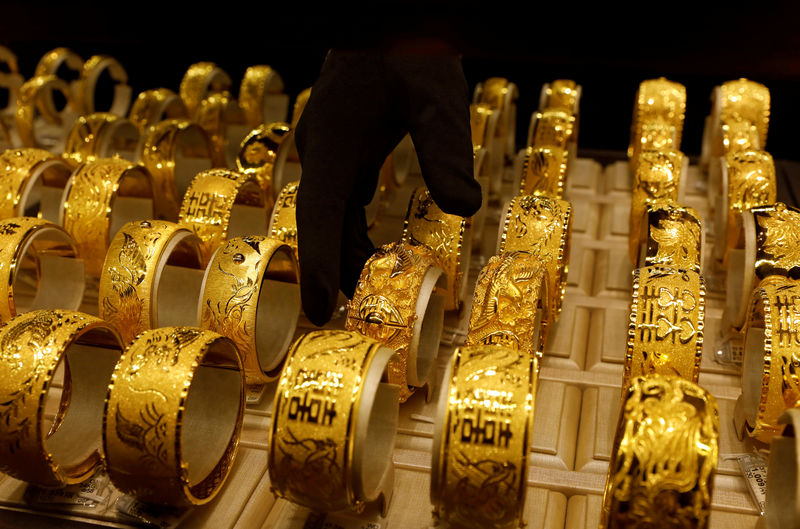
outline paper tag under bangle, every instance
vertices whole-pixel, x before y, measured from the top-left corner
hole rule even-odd
[[[107,474],[97,474],[83,483],[58,489],[46,489],[31,485],[25,490],[25,501],[31,505],[42,506],[48,506],[61,505],[65,506],[74,505],[89,508],[94,508],[108,500],[109,492],[109,480]]]
[[[186,508],[174,508],[143,503],[128,495],[122,495],[116,502],[115,507],[122,515],[161,529],[176,529],[188,516],[193,510]]]
[[[759,454],[744,454],[737,457],[739,464],[759,513],[763,516],[765,512],[766,495],[767,487],[767,459],[763,456]]]

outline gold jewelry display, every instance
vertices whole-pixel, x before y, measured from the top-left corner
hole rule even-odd
[[[192,181],[184,196],[179,216],[179,223],[191,229],[200,239],[200,246],[202,261],[204,265],[210,261],[214,253],[228,237],[242,236],[246,234],[267,234],[267,214],[264,194],[254,177],[225,169],[211,169],[198,174]]]
[[[526,195],[549,196],[560,199],[562,198],[565,184],[569,154],[567,150],[559,147],[546,146],[542,147],[527,147],[523,164],[519,195]]]
[[[386,516],[393,486],[392,454],[399,410],[396,386],[380,381],[387,362],[394,352],[377,341],[354,332],[332,330],[312,332],[304,335],[295,342],[287,358],[276,392],[269,447],[268,466],[273,494],[318,511],[363,510],[367,502],[379,501]]]
[[[642,232],[640,236],[641,243],[637,267],[660,265],[685,270],[690,270],[700,273],[702,269],[703,254],[702,245],[704,237],[703,225],[700,216],[694,208],[681,206],[667,199],[657,199],[647,204],[644,218],[641,224]]]
[[[232,83],[231,79],[227,73],[212,62],[200,62],[191,65],[187,70],[180,84],[179,91],[180,96],[184,103],[190,117],[194,115],[203,99],[210,93],[214,93],[229,90]]]
[[[163,121],[149,128],[144,138],[141,162],[149,171],[153,179],[155,217],[171,220],[177,220],[181,200],[196,174],[213,166],[213,149],[207,134],[199,125],[184,119],[176,119]]]
[[[215,497],[225,482],[237,453],[245,406],[244,382],[240,357],[235,345],[228,339],[216,333],[191,327],[165,327],[145,331],[128,347],[118,362],[108,386],[102,432],[108,474],[117,489],[142,501],[177,506],[205,504]]]
[[[107,385],[123,347],[115,331],[98,318],[69,310],[40,310],[17,316],[0,329],[0,468],[11,476],[40,486],[54,488],[82,482],[92,476],[102,464],[101,429],[104,400]],[[47,424],[46,399],[57,373],[64,373],[64,387],[54,422]]]
[[[631,131],[631,140],[628,153],[634,172],[641,151],[650,149],[657,150],[664,148],[679,150],[680,146],[686,106],[686,90],[684,86],[678,83],[663,78],[647,80],[641,83],[637,92],[633,115]],[[655,127],[645,127],[649,123],[656,123]],[[668,139],[671,145],[661,145]]]
[[[446,280],[431,250],[426,247],[404,242],[383,245],[372,255],[363,268],[354,294],[347,306],[346,329],[376,339],[398,353],[388,364],[388,382],[400,387],[400,403],[406,402],[414,392],[414,388],[430,384],[441,335],[443,322],[443,298],[433,292],[437,285],[444,286]]]
[[[278,377],[295,331],[301,304],[298,284],[297,265],[291,248],[275,239],[257,236],[231,239],[217,251],[207,269],[201,297],[200,319],[202,327],[219,333],[233,340],[241,354],[245,375],[248,401],[258,401],[269,383]]]
[[[657,265],[634,269],[631,308],[625,362],[623,374],[623,388],[636,377],[654,374],[675,375],[696,383],[698,379],[702,356],[705,315],[705,281],[698,272]]]
[[[492,116],[498,112],[487,103],[474,103],[470,105],[470,114],[471,136],[473,148],[473,155],[476,156],[478,151],[483,148],[487,147],[490,140],[487,136],[487,131],[492,121]]]
[[[540,108],[541,110],[554,109],[565,111],[572,115],[578,115],[581,88],[575,81],[563,79],[558,79],[544,86],[544,97]]]
[[[76,169],[67,184],[64,193],[62,225],[75,241],[79,256],[85,261],[86,273],[93,277],[100,277],[110,239],[123,224],[135,218],[151,217],[153,192],[149,173],[144,167],[119,158],[102,158],[92,162],[87,162]]]
[[[77,103],[82,113],[91,114],[97,111],[95,105],[95,92],[100,75],[107,70],[112,80],[116,82],[112,102],[108,113],[118,116],[123,116],[127,115],[131,102],[132,90],[128,83],[127,73],[120,63],[112,57],[107,55],[93,55],[83,65],[78,83]]]
[[[236,101],[228,91],[210,94],[201,101],[195,112],[193,121],[200,125],[206,132],[210,140],[213,150],[214,167],[229,167],[228,155],[232,146],[238,147],[242,137],[237,137],[235,142],[230,142],[228,137],[232,126],[244,127],[244,114]]]
[[[127,153],[130,158],[134,159],[140,135],[138,129],[128,120],[112,113],[100,112],[81,116],[76,120],[67,136],[64,148],[63,157],[74,167],[89,161],[94,161],[98,158],[108,157],[118,154]]]
[[[48,52],[38,61],[34,74],[34,78],[44,76],[57,76],[58,71],[62,65],[73,71],[79,76],[82,71],[84,62],[82,58],[69,48],[59,47]],[[78,81],[72,81],[69,85],[67,101],[69,107],[76,113],[80,114],[79,97],[77,93]],[[46,101],[42,104],[51,114],[55,114],[55,104],[51,93],[48,93]],[[47,111],[42,110],[43,113]]]
[[[273,210],[268,229],[268,233],[270,237],[275,238],[285,243],[291,247],[297,259],[298,248],[297,243],[296,204],[297,193],[299,186],[299,181],[289,183],[284,186],[276,199]]]
[[[623,405],[619,418],[607,477],[600,523],[600,529],[651,527],[655,528],[676,526],[701,529],[708,527],[714,477],[717,465],[719,446],[719,413],[716,401],[711,394],[695,384],[680,378],[661,375],[634,378],[623,394]]]
[[[203,269],[199,251],[199,240],[189,229],[167,221],[147,220],[128,222],[116,233],[106,252],[99,283],[98,295],[99,315],[119,332],[126,344],[145,330],[159,327],[159,308],[166,309],[165,303],[174,303],[174,299],[164,299],[166,292],[161,292],[161,286],[169,272],[167,266],[181,266],[198,270]]]
[[[479,274],[476,285],[466,341],[464,345],[501,345],[540,358],[547,335],[547,321],[540,312],[547,300],[545,272],[541,259],[524,251],[515,251],[493,256]]]
[[[183,102],[177,94],[166,88],[158,88],[141,92],[134,101],[131,107],[128,118],[144,134],[150,126],[154,125],[164,120],[183,118],[188,118],[188,113]]]
[[[720,111],[720,122],[725,125],[734,122],[746,122],[755,126],[758,131],[759,146],[762,150],[766,144],[769,123],[770,109],[770,94],[768,88],[761,84],[744,78],[723,83],[720,87],[721,106]]]
[[[239,103],[244,113],[246,122],[252,127],[257,127],[269,121],[267,116],[268,110],[265,106],[265,94],[280,94],[284,88],[284,84],[279,74],[268,65],[256,65],[247,68],[240,85],[239,96]],[[285,115],[279,119],[285,119]]]
[[[431,500],[434,506],[434,518],[449,522],[453,526],[478,529],[510,529],[524,526],[523,515],[527,484],[529,448],[534,416],[534,402],[538,381],[537,356],[500,346],[475,345],[457,348],[445,376],[450,386],[441,392],[438,409],[438,421],[434,436],[431,479]]]
[[[24,216],[40,216],[54,222],[59,222],[61,195],[71,173],[69,166],[59,157],[45,150],[32,148],[10,149],[0,152],[0,219]]]
[[[575,119],[570,113],[562,110],[544,110],[546,111],[534,113],[534,122],[531,146],[540,147],[550,146],[566,150],[571,140]]]
[[[758,130],[756,126],[746,121],[733,121],[721,124],[722,146],[722,152],[727,154],[735,152],[744,151],[760,150],[761,143],[758,136]]]
[[[59,90],[69,102],[71,99],[69,87],[63,80],[51,75],[31,78],[20,87],[15,114],[15,121],[16,129],[21,145],[25,147],[35,147],[43,142],[36,137],[35,122],[37,108],[45,119],[51,123],[60,126],[62,122],[62,118],[55,110],[54,104],[50,110],[47,101],[52,99],[52,91]]]
[[[248,134],[242,142],[239,153],[236,159],[236,167],[239,172],[255,177],[265,194],[269,210],[274,206],[274,190],[282,188],[280,179],[274,177],[282,173],[288,150],[281,147],[292,131],[286,123],[275,122],[259,126]]]
[[[311,88],[306,88],[297,95],[293,108],[291,123],[291,127],[292,129],[296,128],[298,122],[306,105],[311,94]]]
[[[554,324],[558,319],[566,289],[569,261],[569,255],[572,221],[572,209],[569,202],[553,198],[532,196],[516,196],[507,206],[498,246],[498,253],[521,251],[527,252],[539,258],[546,272],[546,290],[548,297],[544,304],[547,321]]]

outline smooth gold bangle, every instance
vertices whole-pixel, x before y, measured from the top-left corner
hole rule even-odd
[[[558,110],[544,110],[546,111],[534,113],[534,120],[530,145],[536,147],[556,147],[566,151],[568,145],[571,141],[575,120],[573,116],[566,111]]]
[[[205,504],[215,497],[225,482],[237,453],[245,406],[244,382],[240,357],[235,345],[228,339],[216,333],[191,327],[165,327],[143,332],[125,351],[114,370],[107,392],[102,433],[108,474],[116,488],[143,501],[178,506]]]
[[[721,106],[720,111],[720,120],[721,124],[736,122],[747,122],[757,127],[759,144],[761,150],[766,145],[770,112],[770,94],[768,88],[761,84],[744,78],[723,83],[720,87]]]
[[[631,131],[631,140],[628,155],[635,167],[641,150],[654,148],[651,144],[654,130],[646,131],[644,125],[648,123],[661,123],[660,130],[669,129],[672,144],[669,148],[676,150],[680,148],[686,105],[686,90],[684,85],[662,78],[647,80],[641,83],[637,92],[634,108]],[[664,133],[657,136],[663,139]]]
[[[109,245],[102,268],[98,292],[99,315],[119,332],[126,344],[144,330],[160,327],[164,320],[174,319],[162,313],[170,308],[165,305],[170,302],[177,307],[182,307],[168,291],[162,291],[162,287],[169,279],[170,271],[167,266],[179,266],[203,271],[199,250],[199,240],[189,229],[167,221],[146,220],[129,222],[120,228]],[[180,287],[185,290],[189,287],[183,281]],[[193,305],[197,305],[196,296]]]
[[[69,166],[59,157],[43,149],[26,148],[24,149],[10,149],[0,153],[0,219],[24,216],[40,216],[55,223],[59,221],[61,195],[71,173]]]
[[[284,88],[284,84],[279,74],[268,65],[256,65],[247,68],[240,85],[239,96],[239,103],[244,113],[246,122],[252,127],[257,127],[270,121],[270,110],[265,104],[265,96],[269,94],[280,94]],[[278,119],[285,119],[285,111],[283,117]]]
[[[434,436],[431,479],[431,500],[435,508],[434,517],[455,526],[478,529],[508,529],[524,526],[523,515],[527,484],[529,447],[534,415],[534,402],[538,381],[537,356],[501,346],[477,345],[457,348],[444,378],[449,381],[449,388],[443,388],[439,402],[437,427]]]
[[[296,202],[299,185],[299,181],[295,181],[287,184],[283,187],[276,200],[274,206],[268,229],[269,236],[277,239],[285,243],[290,246],[295,254],[296,259],[298,257],[296,211]]]
[[[27,81],[20,87],[15,114],[15,121],[16,129],[21,145],[25,147],[35,147],[43,142],[37,139],[34,123],[37,108],[46,120],[56,125],[62,125],[62,118],[54,109],[48,112],[46,100],[52,99],[52,91],[59,90],[69,102],[71,99],[69,87],[63,80],[51,75],[35,77]]]
[[[215,64],[211,62],[200,62],[191,65],[187,70],[180,84],[179,91],[180,96],[186,106],[189,116],[194,116],[202,100],[210,93],[214,93],[229,90],[232,84],[230,76]]]
[[[210,261],[215,251],[222,245],[228,237],[243,236],[249,234],[258,235],[267,233],[267,216],[264,193],[254,177],[225,169],[212,169],[198,174],[192,181],[184,196],[179,216],[179,223],[189,228],[199,237],[202,261],[205,265]]]
[[[311,88],[309,87],[300,92],[296,98],[293,108],[291,123],[291,128],[295,129],[300,118],[310,97],[311,93]]]
[[[276,392],[268,456],[268,466],[273,494],[315,510],[327,512],[344,510],[363,511],[365,504],[378,500],[386,516],[393,486],[393,465],[391,460],[399,410],[396,386],[381,381],[385,366],[394,352],[377,341],[354,332],[334,331],[309,332],[295,342],[288,356]]]
[[[640,249],[637,267],[660,265],[685,270],[691,270],[698,273],[702,272],[704,231],[702,221],[697,211],[693,208],[681,206],[667,199],[658,199],[646,205],[645,217],[641,223]]]
[[[433,253],[426,247],[401,242],[385,245],[377,250],[366,263],[360,277],[354,294],[347,306],[346,329],[378,340],[398,353],[388,364],[388,381],[400,387],[400,403],[408,400],[416,388],[430,384],[443,325],[443,298],[433,290],[438,286],[442,287],[446,282],[442,270],[438,267]]]
[[[230,240],[216,252],[206,271],[201,298],[201,327],[220,333],[234,341],[242,356],[248,401],[258,401],[266,388],[266,384],[278,377],[294,334],[301,306],[298,284],[297,264],[291,248],[277,240],[257,235]]]
[[[717,465],[719,446],[719,413],[716,401],[712,395],[697,385],[680,378],[660,375],[635,378],[623,393],[623,405],[619,418],[606,483],[600,523],[600,529],[651,527],[657,528],[678,526],[688,528],[705,529],[710,517],[714,473]]]
[[[138,127],[141,133],[145,134],[149,127],[165,120],[183,118],[188,118],[188,113],[183,102],[177,94],[166,88],[158,88],[141,92],[133,102],[128,117],[131,122]]]
[[[546,146],[544,147],[528,147],[525,152],[525,158],[523,163],[519,194],[524,195],[550,196],[561,200],[564,191],[569,154],[567,150],[557,147]]]
[[[199,172],[213,167],[213,149],[207,134],[199,125],[184,119],[176,119],[163,121],[149,128],[144,137],[141,163],[149,170],[153,180],[155,213],[156,217],[168,220],[177,220],[181,200],[195,175]]]
[[[103,263],[111,237],[123,224],[136,218],[152,218],[153,191],[149,173],[141,166],[119,158],[105,158],[86,163],[77,168],[68,182],[64,191],[63,216],[62,225],[75,241],[79,256],[85,261],[86,273],[93,277],[99,277],[102,271]]]
[[[261,125],[249,133],[241,143],[239,154],[236,158],[236,167],[239,172],[255,177],[263,191],[268,202],[268,209],[272,209],[274,202],[275,190],[282,188],[281,178],[275,178],[282,174],[287,155],[288,149],[282,147],[283,143],[290,135],[291,129],[286,123],[274,122],[265,125]]]
[[[18,316],[0,329],[0,437],[0,467],[2,471],[18,479],[46,487],[60,487],[85,481],[102,466],[101,431],[103,404],[107,385],[123,347],[115,331],[98,318],[69,310],[40,310]],[[46,404],[48,394],[58,373],[63,373],[64,383],[60,405],[54,421],[48,426]]]
[[[132,90],[128,83],[127,73],[120,63],[112,57],[107,55],[94,55],[83,64],[78,83],[77,102],[82,113],[91,114],[97,111],[95,105],[95,93],[99,76],[107,70],[112,80],[116,82],[112,102],[108,113],[118,116],[125,116],[129,109],[132,96]]]
[[[74,168],[86,162],[115,155],[125,155],[126,159],[135,158],[140,135],[138,129],[128,120],[111,113],[102,112],[81,116],[76,120],[67,136],[63,156]]]
[[[64,47],[60,47],[47,52],[38,62],[34,73],[34,77],[49,76],[57,76],[58,71],[62,65],[75,72],[77,77],[79,77],[84,65],[83,59],[72,50]],[[79,97],[77,93],[78,80],[70,82],[67,92],[67,103],[74,113],[80,114]],[[42,112],[51,112],[51,115],[55,114],[55,103],[51,93],[47,93],[47,100],[41,104],[48,111],[42,110]]]
[[[549,323],[554,323],[558,320],[566,289],[569,262],[572,219],[572,209],[569,202],[553,198],[532,196],[517,196],[508,204],[501,228],[497,253],[520,251],[528,252],[540,259],[546,271],[546,289],[548,297],[545,304],[545,314]]]
[[[623,388],[636,377],[654,374],[675,375],[696,383],[698,379],[702,356],[705,316],[705,281],[698,272],[656,265],[635,269],[633,275],[632,299],[623,378]]]
[[[574,116],[578,114],[581,88],[574,80],[559,79],[543,86],[543,96],[539,106],[541,110],[553,109],[566,111]]]

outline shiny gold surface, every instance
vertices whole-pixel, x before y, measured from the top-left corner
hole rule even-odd
[[[761,141],[758,136],[758,128],[754,125],[747,121],[732,121],[728,123],[723,123],[721,127],[722,137],[722,152],[727,153],[742,151],[760,150]]]
[[[268,209],[272,209],[273,185],[273,177],[279,150],[291,131],[288,124],[277,122],[259,126],[249,133],[241,143],[239,154],[236,158],[236,167],[239,172],[254,176],[264,191]]]
[[[678,83],[663,78],[647,80],[641,83],[637,92],[634,108],[631,131],[631,138],[628,154],[634,169],[639,157],[640,152],[647,149],[658,150],[665,148],[676,150],[680,149],[682,132],[686,106],[686,90],[684,86]],[[670,145],[660,145],[668,138]],[[656,124],[654,128],[647,128],[648,123]]]
[[[206,97],[209,92],[213,93],[230,89],[231,83],[230,77],[214,63],[210,62],[199,62],[192,65],[188,68],[181,81],[179,89],[179,94],[185,105],[188,112],[189,116],[193,116],[199,107],[201,101]]]
[[[127,85],[128,79],[127,73],[120,63],[114,58],[108,55],[94,55],[84,62],[77,87],[77,104],[82,113],[90,114],[96,112],[95,103],[95,92],[98,79],[102,71],[107,71],[111,77],[116,83],[113,98],[109,112],[121,116],[126,115],[130,104],[130,90]]]
[[[23,211],[21,202],[25,191],[33,174],[45,164],[49,165],[51,169],[45,170],[41,177],[44,184],[63,188],[70,173],[69,167],[56,156],[45,150],[32,148],[23,149],[10,149],[0,152],[0,219],[25,215],[26,211]]]
[[[264,95],[271,93],[280,93],[283,89],[283,83],[277,72],[267,65],[256,65],[250,67],[246,70],[241,83],[239,93],[239,103],[244,113],[246,121],[251,127],[258,127],[264,123]]]
[[[145,133],[149,127],[163,120],[171,119],[184,118],[188,118],[188,113],[184,104],[177,94],[166,88],[158,88],[141,92],[134,101],[129,113],[129,120],[136,125],[142,133]]]
[[[86,162],[95,161],[99,154],[101,136],[106,128],[112,123],[123,118],[110,113],[103,112],[80,116],[73,125],[67,137],[63,154],[64,158],[74,167]]]
[[[223,91],[207,95],[199,104],[195,112],[193,121],[202,127],[206,132],[212,144],[214,167],[226,167],[226,153],[228,120],[231,115],[236,113],[236,102],[228,91]]]
[[[49,75],[55,75],[59,67],[65,63],[71,69],[79,73],[83,64],[83,60],[75,52],[68,48],[60,47],[47,52],[39,61],[35,69],[34,77]]]
[[[48,106],[46,98],[52,98],[52,91],[59,90],[69,102],[71,98],[69,87],[65,82],[52,75],[47,75],[31,78],[20,87],[15,114],[15,125],[21,142],[24,147],[35,147],[37,142],[34,130],[36,109],[40,111],[46,120],[56,125],[61,125],[61,119],[59,115],[49,109],[52,105]]]
[[[563,195],[567,170],[568,151],[559,147],[546,146],[538,147],[528,147],[525,152],[525,159],[523,163],[521,183],[519,193],[521,195],[549,196],[554,198],[561,199]]]
[[[470,105],[470,118],[471,134],[474,156],[480,148],[487,147],[490,138],[487,138],[487,129],[488,123],[492,115],[496,111],[492,106],[487,103],[474,103]]]
[[[766,144],[770,112],[770,94],[767,87],[759,83],[742,78],[738,80],[725,82],[720,86],[721,96],[720,121],[724,124],[739,122],[745,122],[755,126],[758,131],[759,148],[763,149]]]
[[[758,206],[751,209],[755,220],[756,238],[756,256],[755,273],[757,278],[761,280],[771,275],[780,275],[800,280],[800,210],[779,202],[772,205]]]
[[[293,108],[291,123],[291,128],[293,129],[296,127],[302,113],[307,103],[311,93],[311,88],[306,88],[297,95]]]
[[[646,206],[645,218],[641,228],[646,231],[641,236],[642,245],[639,266],[661,265],[684,270],[690,270],[701,273],[702,246],[702,223],[698,212],[693,208],[681,206],[667,199],[654,200]]]
[[[546,111],[536,113],[536,119],[531,146],[537,147],[546,147],[544,146],[556,147],[566,151],[567,146],[571,139],[574,127],[575,119],[570,113],[562,110],[544,110]]]
[[[546,90],[546,107],[541,110],[552,109],[562,110],[574,115],[578,113],[578,87],[575,81],[563,79],[552,81]]]

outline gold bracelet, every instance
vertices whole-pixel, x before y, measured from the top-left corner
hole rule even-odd
[[[377,341],[354,332],[333,330],[312,332],[304,335],[295,342],[287,358],[276,392],[268,455],[268,466],[273,494],[318,511],[330,512],[349,509],[360,513],[368,502],[379,501],[385,517],[392,492],[393,476],[392,454],[399,410],[396,386],[380,381],[388,360],[394,352]]]
[[[62,225],[75,241],[79,256],[84,260],[87,274],[93,277],[100,277],[111,235],[116,232],[116,226],[120,226],[133,218],[151,217],[153,192],[149,173],[141,166],[119,158],[105,158],[86,163],[77,168],[68,182],[64,192],[63,217]],[[124,201],[128,207],[120,207]]]
[[[742,151],[746,151],[759,150],[761,143],[758,136],[758,130],[756,126],[746,121],[732,121],[721,125],[722,151],[725,154]]]
[[[228,74],[212,62],[200,62],[191,65],[187,70],[180,84],[179,91],[180,96],[184,103],[188,112],[189,116],[194,116],[202,100],[210,93],[214,93],[229,90],[231,86],[232,82]]]
[[[284,84],[279,74],[268,65],[255,65],[247,68],[240,85],[239,96],[239,103],[244,113],[246,122],[252,127],[258,127],[268,122],[265,115],[266,111],[264,97],[268,94],[280,94],[284,88]]]
[[[505,106],[505,99],[509,91],[509,82],[507,78],[491,77],[482,83],[481,89],[478,95],[477,103],[485,103],[491,106],[491,108],[499,110],[502,112]]]
[[[267,216],[264,193],[254,177],[225,169],[214,169],[198,173],[185,193],[179,215],[179,223],[192,230],[201,239],[200,248],[203,265],[208,263],[217,249],[222,246],[227,238],[249,234],[259,235],[267,233]]]
[[[205,504],[215,497],[227,478],[237,452],[245,407],[244,382],[240,357],[234,343],[216,333],[191,327],[164,327],[145,331],[128,347],[118,362],[108,386],[102,432],[108,474],[116,488],[143,501],[178,506]]]
[[[310,97],[311,93],[311,88],[306,88],[297,95],[293,108],[291,123],[291,128],[295,129],[300,118]]]
[[[12,116],[17,103],[19,89],[24,82],[24,78],[19,74],[17,58],[15,54],[9,49],[0,45],[0,64],[4,64],[5,68],[0,73],[0,87],[7,91],[8,96],[5,107],[0,108],[0,132],[5,140],[10,142],[11,140],[7,125],[3,118]]]
[[[184,195],[195,175],[202,170],[210,169],[213,165],[213,149],[207,134],[199,125],[185,119],[174,119],[160,122],[149,128],[144,138],[141,162],[149,171],[153,181],[155,216],[162,219],[177,220],[180,205],[179,201]]]
[[[107,55],[96,55],[89,58],[83,65],[78,83],[77,104],[83,114],[91,114],[97,111],[95,107],[95,92],[100,75],[106,70],[115,84],[113,98],[108,113],[118,116],[125,116],[129,109],[132,96],[132,90],[128,83],[127,73],[120,63],[112,57]]]
[[[712,395],[697,385],[680,378],[660,375],[651,375],[632,380],[630,387],[623,392],[623,406],[620,413],[606,483],[600,523],[600,529],[650,527],[654,528],[679,527],[702,529],[707,528],[710,514],[714,474],[716,470],[719,446],[719,415],[717,403]]]
[[[57,125],[61,125],[62,118],[53,108],[52,112],[48,111],[45,101],[52,98],[52,91],[59,90],[69,102],[71,99],[69,87],[63,80],[51,75],[31,78],[20,87],[15,114],[15,124],[19,140],[24,147],[34,147],[41,142],[37,141],[34,120],[37,108],[41,112],[45,119]]]
[[[543,110],[552,109],[565,111],[572,115],[578,115],[580,92],[580,86],[573,80],[558,79],[544,86],[544,97],[539,109]]]
[[[538,381],[538,357],[504,347],[479,345],[457,348],[444,378],[449,381],[449,388],[441,390],[437,426],[434,437],[431,479],[431,500],[435,507],[434,517],[461,527],[477,529],[510,529],[524,526],[523,515],[527,484],[529,447],[534,415],[534,402]]]
[[[743,77],[738,80],[725,82],[720,87],[721,106],[720,111],[720,120],[721,124],[736,122],[747,122],[755,126],[758,131],[759,146],[762,150],[766,144],[769,123],[770,109],[770,94],[767,87],[759,83],[748,80]]]
[[[94,161],[99,158],[128,153],[129,157],[134,158],[140,135],[139,130],[128,120],[111,113],[101,112],[81,116],[76,120],[67,136],[63,154],[64,159],[74,167],[86,162]]]
[[[60,157],[42,149],[27,148],[23,149],[9,149],[0,153],[0,219],[24,216],[40,216],[55,223],[59,221],[61,194],[70,176],[71,171],[69,167]]]
[[[199,270],[203,269],[199,251],[199,240],[189,229],[167,221],[146,220],[129,222],[120,228],[109,245],[102,268],[98,291],[99,315],[119,332],[125,343],[129,343],[142,331],[160,326],[158,309],[165,294],[159,296],[163,273],[167,265],[188,267]]]
[[[551,146],[539,147],[529,146],[526,150],[523,164],[519,195],[525,195],[548,196],[561,199],[564,191],[569,153],[566,149]]]
[[[291,248],[277,240],[259,236],[230,239],[215,255],[206,271],[201,302],[201,327],[220,333],[235,342],[242,356],[248,401],[258,401],[266,388],[266,384],[279,376],[285,356],[294,334],[301,306],[296,262]]]
[[[229,125],[243,125],[244,116],[238,104],[228,91],[210,94],[201,101],[195,112],[193,121],[198,124],[206,131],[212,146],[212,156],[214,167],[228,167],[227,154],[229,149],[228,132]]]
[[[177,94],[166,88],[160,88],[142,91],[134,101],[131,107],[128,118],[144,134],[150,126],[154,125],[164,120],[183,118],[188,118],[188,113],[183,102]]]
[[[539,258],[546,271],[546,290],[548,297],[545,303],[545,316],[550,323],[554,323],[558,320],[566,289],[568,270],[572,220],[572,210],[569,202],[553,198],[532,196],[516,196],[509,204],[506,210],[498,247],[498,253],[521,251],[527,252]]]
[[[559,110],[544,110],[546,111],[534,113],[534,122],[531,146],[538,147],[555,147],[566,150],[571,138],[573,131],[575,119],[572,115],[565,111]]]
[[[522,251],[514,251],[493,256],[481,271],[477,279],[467,337],[464,345],[500,345],[535,356],[541,357],[543,348],[547,335],[548,322],[540,310],[546,302],[547,297],[544,265],[538,257]]]
[[[38,61],[34,74],[34,78],[45,76],[57,76],[58,71],[62,65],[75,72],[79,78],[84,62],[82,58],[69,48],[59,47],[48,52]],[[74,113],[80,114],[81,110],[78,99],[78,95],[75,90],[78,84],[77,81],[73,81],[68,84],[67,94],[67,103]],[[48,112],[52,115],[56,113],[54,100],[51,92],[46,95],[46,99],[41,105],[48,110],[42,110],[43,113]]]
[[[636,377],[653,374],[676,375],[695,383],[698,379],[702,356],[705,315],[705,281],[698,272],[656,265],[635,269],[633,275],[632,299],[623,378],[623,388]]]
[[[290,246],[294,253],[296,258],[298,257],[296,211],[296,202],[299,185],[299,181],[295,181],[289,183],[284,186],[276,199],[273,210],[268,229],[268,233],[270,237],[275,238]]]
[[[290,136],[291,128],[285,123],[276,122],[259,126],[248,134],[242,142],[239,153],[236,159],[236,167],[239,172],[253,176],[257,181],[264,192],[267,203],[267,209],[272,209],[274,205],[274,191],[282,182],[274,180],[274,176],[281,173],[286,159],[287,149],[281,148],[285,140]]]
[[[756,277],[761,280],[771,275],[780,275],[800,280],[800,230],[800,209],[788,206],[779,202],[773,205],[759,206],[751,208],[756,239],[755,270]]]
[[[702,252],[703,226],[700,216],[694,208],[681,206],[667,199],[658,199],[646,204],[645,217],[641,223],[642,231],[640,238],[641,243],[637,267],[660,265],[700,273],[702,269],[703,251]]]
[[[0,459],[0,469],[15,478],[45,487],[60,487],[81,482],[91,477],[102,466],[101,431],[103,404],[107,385],[123,347],[115,331],[98,318],[69,310],[40,310],[17,316],[0,329]],[[60,405],[53,422],[48,426],[46,405],[47,397],[57,373],[63,373],[64,383]]]
[[[664,147],[676,150],[680,149],[681,139],[686,106],[686,90],[684,85],[662,78],[643,81],[637,91],[631,130],[631,140],[628,152],[633,170],[638,162],[639,153],[643,150],[650,149],[660,150],[654,143],[660,143],[669,138],[671,145]],[[655,127],[648,129],[644,126],[648,123],[656,123]]]
[[[433,291],[438,286],[443,287],[446,280],[432,252],[427,247],[401,242],[382,246],[372,255],[363,268],[354,295],[347,305],[346,329],[380,341],[398,353],[388,364],[388,382],[400,387],[400,403],[406,402],[414,392],[414,388],[430,384],[441,335],[443,320],[443,298]]]

